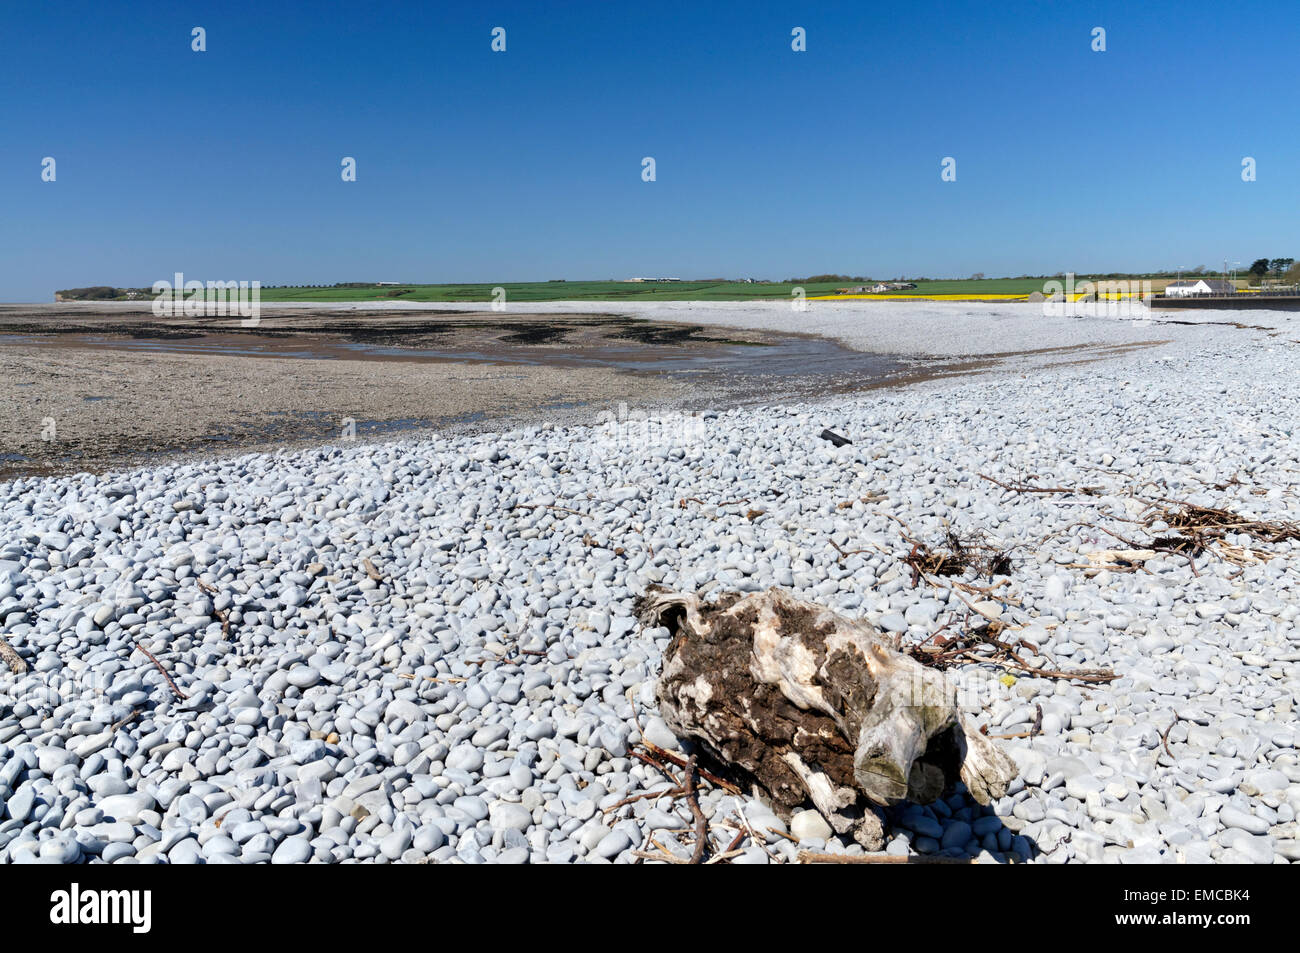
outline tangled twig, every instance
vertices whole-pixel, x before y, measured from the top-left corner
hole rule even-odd
[[[993,663],[1012,670],[1023,671],[1037,677],[1079,681],[1096,684],[1105,684],[1120,677],[1114,672],[1106,669],[1088,669],[1060,670],[1047,667],[1034,668],[1016,650],[1028,651],[1040,656],[1037,646],[1023,638],[1010,643],[998,637],[1009,627],[1000,621],[991,621],[979,628],[969,627],[948,638],[939,635],[951,622],[923,641],[901,648],[906,654],[925,665],[942,669],[964,661]]]
[[[905,535],[905,540],[911,544],[911,550],[902,560],[913,570],[912,585],[916,585],[924,575],[959,576],[970,570],[989,577],[1010,573],[1012,560],[1006,551],[985,541],[983,534],[975,533],[964,537],[949,529],[942,542],[935,547]]]

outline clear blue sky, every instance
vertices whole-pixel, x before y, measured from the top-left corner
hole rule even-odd
[[[49,301],[55,288],[96,284],[146,285],[182,270],[188,277],[284,284],[357,280],[494,281],[646,275],[787,277],[812,273],[955,276],[1162,268],[1300,254],[1300,134],[1295,95],[1300,77],[1300,20],[1286,4],[1175,2],[799,4],[701,3],[133,3],[103,1],[6,5],[0,46],[0,300]],[[357,158],[358,182],[340,181],[341,157]],[[207,53],[191,52],[191,27],[207,28]],[[492,27],[507,28],[507,52],[490,52]],[[1241,157],[1257,159],[1258,181],[1241,182]],[[57,182],[40,181],[42,157],[56,157]],[[657,182],[641,181],[641,157],[656,157]],[[792,27],[807,28],[807,52],[790,50]],[[940,181],[942,157],[957,158],[957,181]],[[1107,29],[1107,52],[1090,50],[1092,27]]]

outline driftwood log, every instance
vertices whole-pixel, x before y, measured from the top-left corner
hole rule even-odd
[[[905,800],[925,803],[935,800],[960,779],[981,804],[1003,796],[1016,771],[1014,762],[965,721],[957,704],[955,688],[937,671],[895,651],[873,626],[799,600],[781,588],[744,596],[732,593],[706,605],[696,596],[653,587],[637,604],[643,623],[668,627],[672,635],[656,691],[662,717],[678,737],[694,741],[722,763],[740,768],[758,785],[785,818],[809,799],[837,833],[850,834],[868,850],[880,850],[884,831],[875,809]]]

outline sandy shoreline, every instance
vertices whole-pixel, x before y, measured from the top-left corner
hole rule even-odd
[[[691,360],[724,357],[773,335],[738,332],[726,338],[699,333],[699,327],[548,317],[544,323],[473,313],[428,321],[410,313],[387,320],[373,313],[358,323],[342,315],[296,310],[269,315],[259,328],[241,328],[236,321],[154,320],[145,308],[0,308],[0,409],[14,424],[0,442],[0,475],[67,472],[146,464],[182,455],[282,449],[339,439],[370,441],[426,430],[506,426],[529,418],[595,422],[599,413],[623,403],[634,407],[702,405],[741,389],[716,373],[691,373]],[[651,374],[636,368],[661,360],[685,365],[679,374]]]
[[[147,465],[174,458],[299,448],[339,439],[372,442],[433,430],[487,432],[531,422],[592,423],[621,406],[641,411],[698,410],[807,399],[883,386],[909,386],[929,379],[1100,360],[1159,345],[1172,329],[1113,321],[1045,320],[1030,310],[1003,307],[990,315],[943,306],[937,309],[817,303],[809,313],[793,314],[783,303],[683,306],[516,305],[506,315],[447,307],[268,306],[257,328],[241,328],[237,319],[155,319],[143,303],[96,305],[0,306],[0,411],[11,424],[0,441],[0,478]]]

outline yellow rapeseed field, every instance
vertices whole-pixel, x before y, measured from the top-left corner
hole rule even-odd
[[[1003,293],[971,294],[967,293],[946,293],[944,294],[912,294],[908,295],[866,294],[844,294],[809,296],[807,300],[825,301],[832,300],[939,301],[1029,301],[1029,294]],[[1119,300],[1141,296],[1133,293],[1102,292],[1102,300]],[[1082,293],[1076,293],[1071,296],[1071,300],[1077,301],[1086,296]]]

